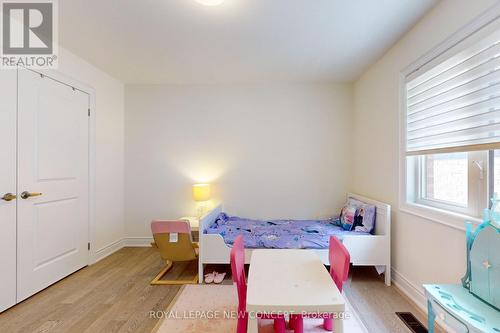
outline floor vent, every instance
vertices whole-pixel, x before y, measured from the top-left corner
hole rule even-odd
[[[428,333],[428,331],[423,325],[412,313],[408,312],[396,312],[396,314],[405,324],[412,332],[417,333]]]

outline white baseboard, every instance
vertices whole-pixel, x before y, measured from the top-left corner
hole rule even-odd
[[[413,283],[392,267],[392,281],[396,287],[416,305],[422,311],[426,313],[427,311],[427,303],[426,298],[422,289],[418,287]]]
[[[427,314],[427,300],[424,293],[423,288],[418,287],[408,279],[392,267],[392,281],[395,287],[407,297],[412,302],[424,313]],[[438,318],[436,318],[436,324],[443,330],[447,332],[454,332],[453,330]]]
[[[124,237],[124,242],[125,246],[132,247],[150,247],[153,240],[153,237],[126,237],[125,239]]]
[[[101,260],[119,250],[125,246],[125,244],[124,239],[120,239],[102,248],[97,250],[94,254],[93,259],[93,263],[95,263]]]
[[[93,264],[101,260],[119,250],[125,247],[149,247],[151,242],[153,241],[153,237],[126,237],[116,241],[97,250],[95,252],[92,257],[91,264]]]

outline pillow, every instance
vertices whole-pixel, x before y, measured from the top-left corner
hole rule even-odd
[[[355,217],[357,209],[357,207],[349,204],[348,202],[342,209],[339,218],[341,227],[345,230],[350,231],[353,229],[355,221]]]
[[[364,232],[373,233],[375,228],[376,210],[375,205],[371,205],[352,198],[349,198],[346,205],[356,208],[352,230],[356,232]]]

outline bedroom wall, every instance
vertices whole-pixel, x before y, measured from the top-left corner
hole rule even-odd
[[[124,238],[124,84],[81,58],[61,47],[59,47],[59,66],[58,71],[65,75],[94,88],[96,93],[96,196],[95,229],[96,237],[93,247],[99,257],[110,253],[120,246],[119,242]]]
[[[153,218],[176,218],[195,213],[195,205],[191,198],[191,184],[198,182],[213,183],[213,204],[223,198],[225,210],[233,214],[258,218],[307,218],[333,215],[344,201],[349,182],[352,128],[351,123],[351,110],[352,98],[350,85],[295,84],[259,85],[215,85],[179,86],[127,85],[125,91],[125,194],[126,234],[140,243],[151,236],[149,224]]]
[[[465,267],[465,232],[452,228],[398,210],[398,193],[399,187],[398,164],[399,125],[398,118],[400,114],[399,85],[400,71],[496,2],[491,0],[461,1],[442,1],[360,78],[354,85],[354,156],[361,159],[353,165],[353,175],[352,190],[393,205],[392,254],[395,282],[419,302],[423,301],[421,285],[425,283],[457,283],[463,274]]]

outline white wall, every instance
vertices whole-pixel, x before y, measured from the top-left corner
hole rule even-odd
[[[124,85],[120,82],[99,69],[63,48],[59,48],[59,66],[58,71],[95,89],[96,96],[96,231],[94,249],[98,252],[124,237]]]
[[[399,105],[399,75],[404,68],[462,27],[496,1],[491,0],[459,1],[448,0],[440,3],[355,83],[354,92],[354,134],[355,158],[352,190],[382,201],[390,202],[394,207],[393,226],[392,253],[396,282],[409,288],[421,298],[418,294],[423,283],[458,283],[465,270],[465,232],[398,211],[398,135],[399,131],[398,120],[401,111]]]
[[[175,218],[196,212],[191,197],[191,184],[198,182],[212,182],[214,202],[222,199],[227,212],[244,216],[276,218],[282,217],[299,218],[333,215],[344,200],[349,181],[352,130],[351,125],[351,85],[281,85],[218,85],[182,86],[126,85],[125,96],[126,114],[125,118],[126,234],[133,237],[151,237],[150,221],[155,218]]]

